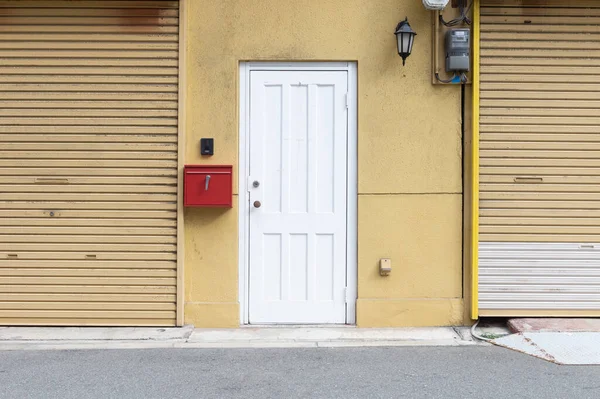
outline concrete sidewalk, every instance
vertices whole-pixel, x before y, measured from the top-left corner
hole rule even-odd
[[[61,350],[84,349],[146,349],[155,348],[280,348],[333,347],[391,346],[457,346],[481,344],[472,339],[468,328],[462,327],[365,329],[348,326],[332,327],[244,327],[237,329],[194,329],[191,325],[180,328],[113,328],[83,327],[0,327],[0,350]]]

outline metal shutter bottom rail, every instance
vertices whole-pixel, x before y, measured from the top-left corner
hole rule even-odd
[[[564,315],[598,315],[600,308],[600,91],[600,2],[586,0],[563,2],[556,0],[531,1],[525,0],[482,0],[480,18],[480,167],[479,302],[480,315],[533,316]]]
[[[0,325],[112,325],[129,326],[154,325],[173,326],[176,322],[177,266],[177,161],[179,12],[177,1],[0,1]]]

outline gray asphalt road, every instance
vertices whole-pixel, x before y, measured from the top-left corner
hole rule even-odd
[[[38,351],[0,352],[0,398],[287,398],[521,398],[593,398],[600,399],[600,367],[560,366],[497,347],[397,347],[391,348],[299,349],[145,350],[69,351]]]

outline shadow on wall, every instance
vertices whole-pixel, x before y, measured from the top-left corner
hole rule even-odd
[[[189,223],[190,222],[194,223],[194,228],[201,228],[210,226],[213,223],[218,222],[221,217],[225,216],[228,212],[232,212],[232,208],[213,207],[215,208],[207,207],[190,207],[188,208],[184,208],[184,220]]]

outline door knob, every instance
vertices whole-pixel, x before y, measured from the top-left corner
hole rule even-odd
[[[259,201],[254,201],[253,205],[254,205],[255,208],[260,208],[261,206],[261,202]]]

